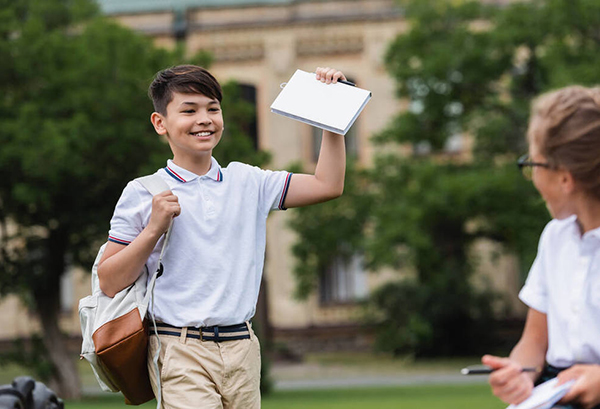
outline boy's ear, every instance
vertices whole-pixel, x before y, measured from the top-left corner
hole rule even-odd
[[[153,112],[151,115],[151,121],[158,135],[165,135],[167,134],[167,130],[165,126],[165,119],[163,115],[157,112]]]

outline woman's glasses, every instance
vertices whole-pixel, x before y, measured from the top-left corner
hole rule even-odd
[[[544,168],[550,169],[555,168],[551,164],[547,163],[543,163],[530,161],[530,158],[528,154],[526,154],[518,158],[517,165],[524,177],[528,180],[532,180],[533,167],[537,166],[542,167],[546,167]]]

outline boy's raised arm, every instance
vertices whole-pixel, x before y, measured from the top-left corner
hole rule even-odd
[[[299,207],[326,201],[339,197],[343,193],[346,163],[346,158],[344,136],[327,131],[323,131],[323,137],[318,160],[314,175],[302,174],[294,174],[291,179],[287,195],[284,204],[285,208]],[[331,68],[323,68],[319,67],[316,71],[316,79],[326,83],[336,83],[338,79],[347,80],[342,72]]]

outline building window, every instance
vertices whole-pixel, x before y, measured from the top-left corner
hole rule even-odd
[[[184,7],[176,7],[173,12],[174,15],[173,20],[173,24],[172,28],[173,32],[173,35],[177,41],[185,41],[187,36],[188,28],[188,23],[187,12]]]
[[[357,125],[358,119],[349,130],[344,137],[345,138],[346,154],[348,158],[352,158],[357,159],[359,150],[358,142],[357,129],[358,129]],[[312,127],[312,158],[313,162],[317,162],[319,155],[322,138],[322,129],[314,127]]]
[[[254,108],[254,114],[252,118],[248,121],[246,121],[242,124],[242,128],[245,134],[252,140],[254,148],[258,151],[258,132],[257,127],[256,104],[256,87],[252,85],[244,84],[239,84],[241,99],[251,104]]]
[[[364,269],[364,260],[362,255],[354,255],[349,258],[339,256],[334,259],[326,270],[320,275],[319,290],[320,300],[321,304],[352,303],[362,300],[368,296],[367,279],[366,273]]]

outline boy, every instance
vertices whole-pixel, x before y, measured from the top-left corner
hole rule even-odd
[[[152,197],[138,182],[131,181],[124,190],[113,215],[108,243],[98,269],[101,290],[111,297],[134,282],[145,264],[151,272],[156,268],[164,234],[173,221],[171,238],[163,259],[164,273],[156,282],[153,309],[162,346],[159,359],[163,406],[167,408],[260,408],[260,346],[249,323],[255,311],[264,261],[266,220],[271,210],[310,205],[339,197],[343,191],[345,168],[345,149],[343,136],[324,131],[320,155],[314,175],[270,171],[235,162],[222,169],[211,154],[221,137],[224,127],[220,105],[222,97],[220,85],[208,71],[197,66],[185,65],[171,68],[158,73],[148,91],[155,108],[151,121],[157,133],[166,136],[173,154],[166,167],[157,171],[172,189]],[[316,79],[329,84],[346,77],[339,71],[328,68],[317,68]],[[157,391],[156,373],[151,361],[159,341],[151,334],[149,349],[149,370],[156,395]]]

